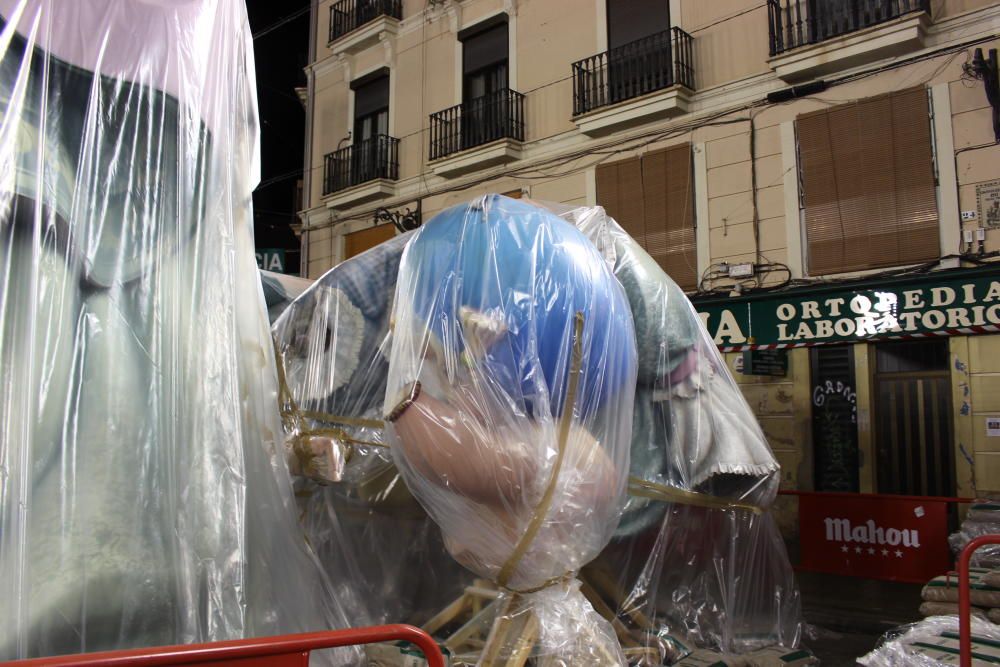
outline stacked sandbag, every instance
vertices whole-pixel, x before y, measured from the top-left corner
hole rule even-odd
[[[988,586],[992,589],[1000,590],[1000,570],[995,569],[989,571],[982,575],[982,581],[984,585]],[[996,624],[1000,624],[1000,605],[996,605],[986,610],[986,618]],[[973,592],[970,589],[970,594]]]
[[[922,590],[922,603],[919,610],[925,617],[958,614],[959,608],[959,578],[956,573],[953,572],[936,577],[926,584]],[[989,618],[989,613],[993,612],[995,618],[1000,619],[1000,573],[983,568],[970,568],[969,575],[970,600],[972,604],[971,613],[978,618],[985,620]]]
[[[858,659],[858,663],[870,667],[931,666],[959,664],[959,624],[957,616],[937,616],[895,629],[883,636],[875,650]],[[1000,662],[1000,628],[974,616],[971,620],[972,638],[971,649],[974,665],[986,665]]]
[[[973,539],[988,534],[1000,534],[1000,501],[985,501],[971,505],[965,519],[962,523],[959,531],[949,536],[949,544],[957,559],[960,553],[967,543]],[[972,566],[992,569],[1000,568],[1000,545],[986,545],[976,550],[972,557],[970,562]]]

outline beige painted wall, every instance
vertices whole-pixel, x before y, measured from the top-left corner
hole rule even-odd
[[[755,0],[728,0],[724,2],[707,2],[703,0],[681,0],[680,5],[680,16],[671,16],[672,23],[695,38],[694,57],[696,65],[696,86],[700,90],[767,72],[768,44],[767,10],[763,3]]]
[[[949,84],[952,94],[955,143],[962,210],[975,207],[975,185],[995,178],[1000,148],[964,150],[990,140],[989,110],[981,87],[961,80],[962,53],[936,58],[848,83],[801,101],[765,107],[756,114],[759,246],[764,260],[781,261],[787,254],[785,200],[795,195],[784,191],[779,125],[802,113],[843,102],[916,85]],[[502,0],[469,0],[432,7],[416,0],[407,0],[390,63],[381,44],[342,59],[352,76],[383,64],[393,67],[393,131],[401,143],[401,181],[419,176],[426,170],[429,114],[458,103],[456,76],[460,51],[454,30],[504,8]],[[585,143],[572,122],[571,62],[597,52],[603,34],[597,20],[599,2],[588,0],[523,0],[511,4],[517,79],[512,82],[525,96],[527,144],[545,145],[560,137],[573,139],[572,148]],[[699,91],[769,75],[766,10],[755,0],[716,2],[680,0],[673,21],[696,38],[695,66]],[[687,138],[706,143],[708,165],[709,224],[712,262],[754,260],[748,123],[698,129]],[[349,90],[343,67],[328,67],[316,81],[316,124],[313,150],[311,206],[319,205],[323,156],[336,148],[348,128]],[[932,5],[936,21],[992,5],[987,0],[935,0]],[[330,54],[325,47],[330,0],[322,0],[319,11],[320,62]],[[1000,234],[993,232],[986,249],[1000,248]]]
[[[957,482],[959,495],[992,494],[1000,493],[1000,437],[986,435],[986,417],[1000,417],[1000,335],[954,337],[949,340],[952,359],[952,382],[955,424],[956,465],[959,472]]]
[[[737,371],[736,361],[742,353],[725,353],[725,359],[745,398],[758,420],[772,450],[781,466],[781,490],[807,490],[812,488],[813,472],[809,362],[809,351],[803,348],[789,350],[787,376],[782,378],[744,375]],[[798,533],[796,502],[783,500],[774,507],[774,515],[784,535],[789,536]]]

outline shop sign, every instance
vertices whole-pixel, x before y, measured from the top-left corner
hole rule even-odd
[[[743,353],[742,374],[747,375],[782,377],[787,376],[788,364],[787,351],[776,349],[761,349],[757,350],[748,350]]]
[[[279,273],[284,273],[285,267],[285,249],[280,249],[265,248],[256,250],[256,260],[259,269]]]
[[[947,503],[944,499],[866,494],[802,492],[799,496],[799,513],[801,553],[800,568],[805,570],[888,580],[923,583],[951,568],[951,557],[948,546]]]
[[[699,315],[716,344],[726,352],[762,348],[781,348],[872,339],[920,337],[931,335],[965,335],[1000,331],[1000,266],[996,269],[941,272],[919,278],[786,292],[729,299],[694,300]]]

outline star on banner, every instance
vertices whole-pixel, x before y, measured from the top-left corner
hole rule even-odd
[[[883,557],[885,557],[889,555],[889,551],[885,549],[882,549],[881,552]]]
[[[875,549],[873,548],[868,548],[868,551],[869,555],[874,555],[875,553]]]
[[[902,558],[903,554],[903,552],[899,550],[897,550],[896,549],[895,554],[897,558]]]
[[[849,549],[847,545],[843,545],[841,548],[841,550],[842,552],[846,553],[850,550]]]
[[[855,551],[857,554],[861,554],[862,552],[862,548],[860,547],[855,547]]]

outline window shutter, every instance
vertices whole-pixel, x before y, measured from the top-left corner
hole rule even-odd
[[[669,30],[670,26],[669,0],[608,0],[606,8],[606,16],[608,40],[608,48],[613,49],[654,34]]]
[[[816,275],[882,267],[936,259],[940,253],[930,126],[925,89],[917,88],[801,116],[797,122],[810,274]]]
[[[389,107],[389,77],[386,75],[370,81],[355,88],[355,118],[359,118]]]
[[[692,153],[690,143],[653,152],[642,158],[645,202],[646,250],[683,289],[694,289],[697,285],[697,278],[693,206]]]
[[[508,28],[507,23],[503,22],[463,39],[463,73],[468,74],[484,68],[508,60]]]
[[[375,226],[344,235],[344,260],[357,255],[377,245],[394,237],[396,233],[394,225],[390,223]]]
[[[692,155],[690,143],[649,153],[642,157],[599,166],[596,171],[597,200],[607,211],[658,263],[683,289],[695,289],[697,285],[697,268],[693,206]]]

